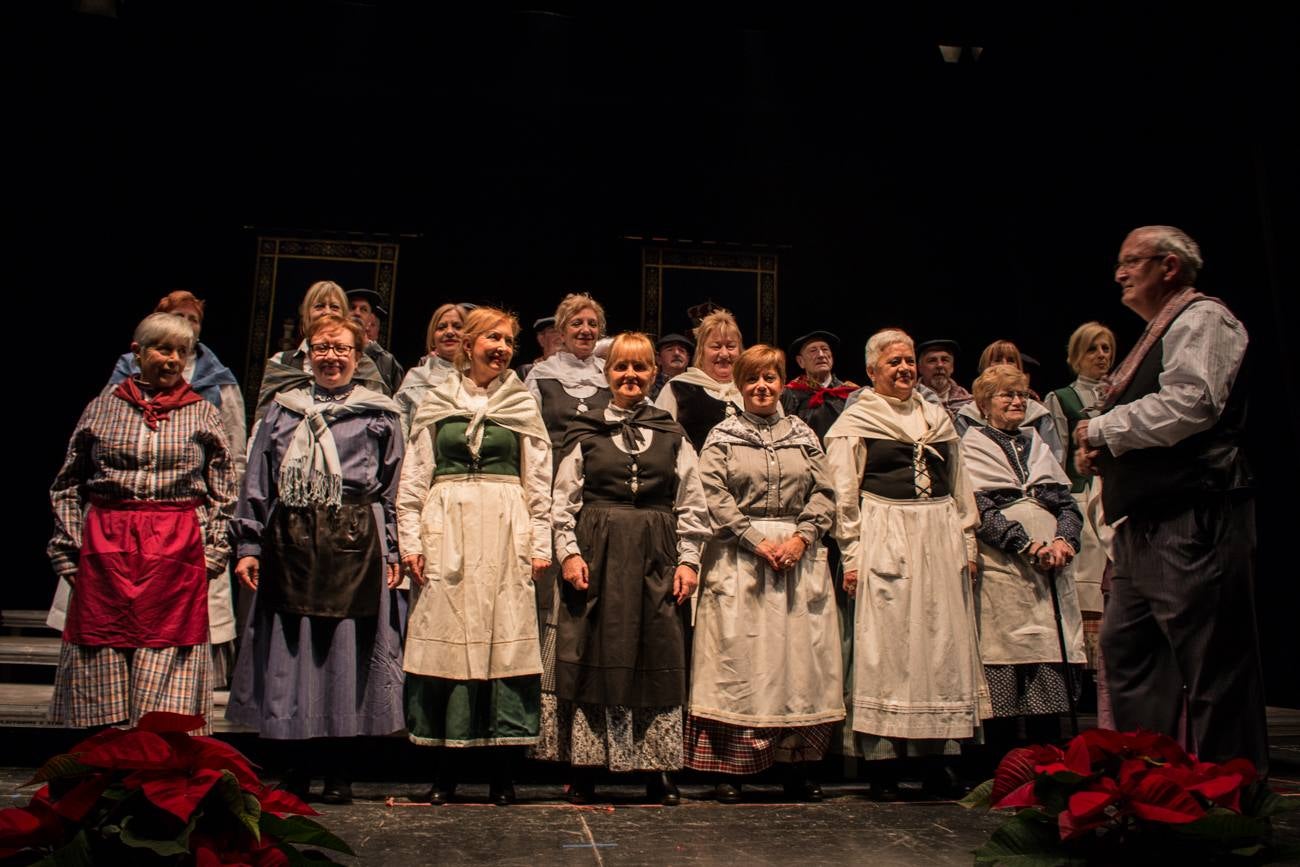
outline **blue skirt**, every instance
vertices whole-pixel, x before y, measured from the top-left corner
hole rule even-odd
[[[390,734],[404,729],[402,652],[408,604],[406,592],[383,587],[377,617],[329,618],[284,613],[271,610],[255,595],[252,614],[242,636],[227,712],[228,721],[256,728],[263,738],[284,740]]]

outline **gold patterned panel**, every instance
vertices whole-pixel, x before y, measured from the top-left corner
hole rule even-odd
[[[308,286],[318,280],[333,280],[346,288],[371,288],[379,294],[390,315],[381,325],[380,342],[387,345],[390,324],[395,314],[395,290],[400,243],[389,240],[270,235],[257,237],[257,255],[244,386],[246,405],[251,411],[255,404],[267,357],[297,343],[297,309]]]

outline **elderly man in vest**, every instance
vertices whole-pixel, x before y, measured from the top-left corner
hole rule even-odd
[[[1180,230],[1169,226],[1146,226],[1129,233],[1120,250],[1115,272],[1124,304],[1148,322],[1141,339],[1114,373],[1099,415],[1075,427],[1077,468],[1101,473],[1105,519],[1115,527],[1115,572],[1100,638],[1118,729],[1146,728],[1174,735],[1185,695],[1193,747],[1202,760],[1221,762],[1234,757],[1248,758],[1266,775],[1268,755],[1262,679],[1253,598],[1254,515],[1249,473],[1242,447],[1246,405],[1244,383],[1238,379],[1248,340],[1245,328],[1219,299],[1200,294],[1193,285],[1203,260],[1197,243]]]

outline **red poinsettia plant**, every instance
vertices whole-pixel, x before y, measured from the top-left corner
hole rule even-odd
[[[990,840],[976,852],[976,864],[1046,864],[1147,862],[1162,863],[1186,851],[1199,864],[1209,859],[1265,861],[1297,854],[1271,845],[1271,815],[1300,806],[1286,802],[1258,781],[1254,764],[1241,758],[1218,764],[1198,761],[1169,736],[1139,730],[1125,733],[1093,728],[1078,735],[1064,748],[1039,745],[1013,749],[1000,761],[995,777],[973,790],[961,803],[969,808],[1016,809],[1017,813],[996,831]]]
[[[309,860],[313,863],[335,863],[316,850],[305,856],[296,845],[323,848],[354,855],[344,842],[307,816],[318,814],[293,794],[262,785],[248,760],[234,748],[214,738],[189,735],[205,725],[204,717],[158,712],[146,714],[133,729],[105,729],[45,763],[26,785],[43,784],[27,806],[0,810],[0,858],[4,863],[97,864],[102,863],[224,865],[285,865]]]

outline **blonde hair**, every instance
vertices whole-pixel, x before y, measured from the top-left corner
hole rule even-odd
[[[885,350],[897,343],[905,344],[915,352],[915,345],[913,340],[907,333],[900,329],[891,327],[880,330],[870,337],[865,346],[865,365],[868,369],[874,367]]]
[[[751,374],[756,376],[769,369],[774,369],[777,373],[783,389],[786,375],[786,357],[781,349],[764,344],[756,344],[743,351],[733,368],[733,383],[738,387],[742,386]]]
[[[307,326],[310,319],[310,312],[316,304],[324,301],[333,300],[337,302],[340,311],[347,311],[349,307],[345,292],[339,284],[329,280],[314,282],[308,289],[299,307],[299,330],[305,337],[307,333]]]
[[[585,292],[567,294],[558,305],[555,312],[556,326],[563,335],[566,322],[582,310],[589,308],[593,310],[597,317],[599,329],[598,337],[604,335],[607,323],[604,308],[589,294]]]
[[[359,354],[365,345],[365,337],[364,330],[360,324],[351,317],[332,313],[325,313],[306,324],[305,338],[309,343],[315,335],[323,330],[341,328],[349,332],[354,340],[354,348]]]
[[[988,345],[981,354],[977,363],[977,372],[981,373],[998,359],[1011,358],[1013,366],[1023,371],[1023,365],[1020,352],[1015,344],[1011,340],[999,339]]]
[[[446,314],[454,310],[458,311],[464,324],[466,312],[462,305],[455,303],[445,303],[436,308],[428,324],[426,334],[426,353],[435,354],[435,341],[437,325]]]
[[[1027,390],[1029,381],[1027,375],[1017,367],[1004,363],[998,363],[989,366],[981,373],[972,385],[972,392],[977,408],[984,417],[989,417],[988,411],[994,394],[1003,390]]]
[[[709,336],[717,332],[730,333],[735,333],[739,349],[744,350],[743,337],[734,316],[727,310],[719,308],[714,310],[703,318],[693,331],[696,347],[692,365],[698,367],[704,356],[706,340]]]
[[[657,368],[656,357],[653,344],[647,335],[641,332],[624,332],[614,337],[609,348],[605,366],[607,372],[612,368],[616,361],[626,357],[637,358],[648,361],[652,368]]]
[[[1099,337],[1106,337],[1110,343],[1112,362],[1115,354],[1116,339],[1112,330],[1104,324],[1094,321],[1090,321],[1076,328],[1069,339],[1067,353],[1067,359],[1070,367],[1076,374],[1080,373],[1083,360],[1093,342]]]
[[[192,306],[197,309],[200,321],[204,318],[205,302],[196,297],[192,292],[185,290],[175,290],[164,296],[157,304],[154,312],[167,313],[173,313],[177,308],[185,306]]]
[[[460,371],[468,371],[471,366],[471,354],[473,345],[477,338],[489,331],[503,321],[507,323],[511,333],[512,345],[519,331],[519,323],[515,315],[497,308],[480,306],[473,310],[466,316],[460,345],[457,350],[454,363]]]

